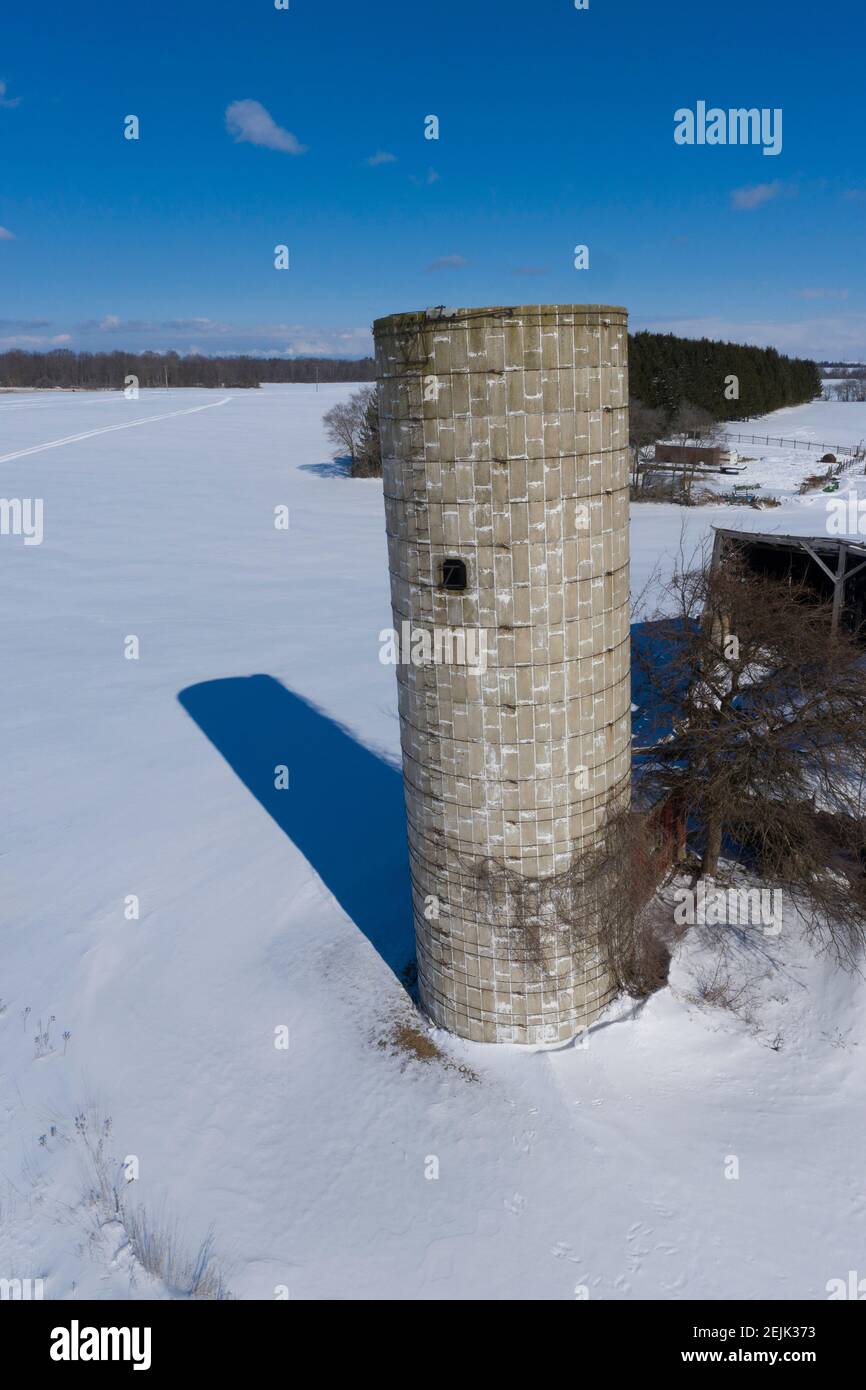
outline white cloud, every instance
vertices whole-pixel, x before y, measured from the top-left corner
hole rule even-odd
[[[66,333],[51,336],[45,335],[22,334],[0,337],[0,349],[6,350],[16,348],[42,348],[66,345],[72,341],[71,335]]]
[[[734,190],[731,195],[732,206],[736,209],[743,210],[751,210],[782,195],[787,189],[781,181],[777,180],[772,182],[751,186],[747,186]]]
[[[20,102],[20,98],[9,98],[6,96],[7,88],[7,84],[5,80],[0,80],[0,107],[13,108],[18,106]]]
[[[156,321],[123,319],[113,313],[76,324],[76,341],[82,345],[106,350],[105,334],[131,350],[176,351],[186,353],[293,357],[303,355],[357,357],[369,355],[372,349],[371,333],[368,327],[318,329],[291,323],[239,324],[215,320],[202,316]]]
[[[447,269],[462,268],[468,266],[468,260],[461,255],[457,254],[453,254],[438,258],[426,266],[427,271],[437,271]]]
[[[384,150],[380,150],[366,160],[366,164],[371,167],[375,167],[392,162],[396,162],[396,156],[392,153]]]
[[[212,335],[235,332],[234,325],[220,323],[205,317],[195,317],[163,321],[125,320],[115,314],[107,314],[98,320],[89,320],[77,326],[83,331],[130,334],[134,333],[139,334],[162,333],[166,330],[186,333],[191,332]]]
[[[0,240],[11,240],[16,239],[14,234],[8,229],[0,225]]]
[[[253,100],[233,101],[226,109],[225,118],[227,131],[233,135],[236,143],[244,142],[296,155],[306,152],[307,147],[300,144],[295,135],[279,126],[260,102]]]
[[[849,292],[847,288],[836,289],[816,287],[818,288],[804,288],[797,291],[798,296],[807,300],[819,300],[826,299],[847,300]]]
[[[212,320],[204,316],[195,316],[190,318],[171,320],[166,321],[160,327],[183,332],[192,331],[212,336],[219,335],[236,331],[233,325],[218,321]]]

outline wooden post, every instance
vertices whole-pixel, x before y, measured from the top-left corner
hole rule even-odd
[[[845,574],[847,559],[847,545],[841,541],[838,558],[835,581],[831,630],[833,634],[837,632],[844,598]]]

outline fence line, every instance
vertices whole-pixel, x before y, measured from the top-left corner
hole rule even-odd
[[[740,442],[772,444],[787,448],[798,448],[815,449],[838,454],[842,453],[851,455],[854,460],[866,457],[866,446],[862,440],[858,445],[840,445],[820,443],[799,439],[731,433],[725,432],[725,439]]]

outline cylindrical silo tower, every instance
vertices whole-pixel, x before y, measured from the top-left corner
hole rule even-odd
[[[585,946],[557,917],[557,894],[545,895],[545,885],[557,885],[586,846],[596,845],[610,806],[627,804],[630,782],[630,734],[627,313],[618,307],[557,305],[421,311],[385,317],[374,324],[394,631],[399,641],[398,690],[421,1003],[436,1024],[478,1041],[530,1043],[568,1040],[598,1015],[613,993],[602,951]]]

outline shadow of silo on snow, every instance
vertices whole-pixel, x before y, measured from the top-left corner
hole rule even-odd
[[[687,681],[677,670],[677,664],[682,662],[682,647],[684,643],[684,630],[678,618],[637,622],[631,625],[632,729],[634,744],[646,746],[659,742],[671,732],[679,707],[679,699],[686,693]]]
[[[180,703],[256,799],[303,854],[341,906],[404,985],[406,969],[415,954],[404,798],[401,772],[355,740],[345,729],[271,676],[255,675],[215,680],[188,687],[177,696]],[[284,764],[289,770],[289,789],[275,788],[275,767]]]

